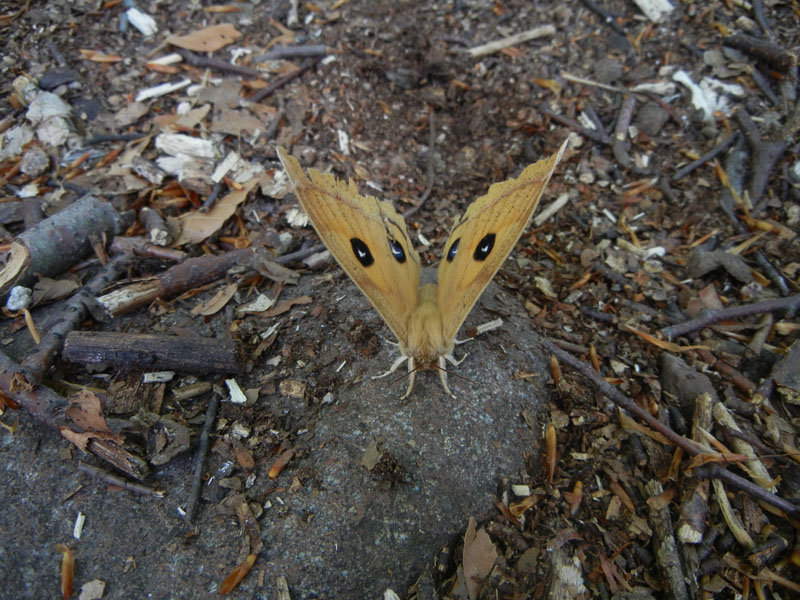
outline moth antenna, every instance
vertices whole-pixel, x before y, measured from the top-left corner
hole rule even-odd
[[[396,383],[414,373],[418,372],[421,367],[417,366],[410,371],[408,371],[395,379],[389,382],[383,389],[385,391]]]
[[[462,380],[471,384],[475,385],[475,382],[457,373],[452,371],[448,371],[448,370],[438,365],[435,365],[436,368],[440,370],[449,375],[451,375]]]

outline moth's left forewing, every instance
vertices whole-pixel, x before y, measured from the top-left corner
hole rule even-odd
[[[305,173],[296,159],[279,147],[278,155],[294,187],[298,199],[318,234],[339,264],[367,297],[405,347],[407,340],[406,317],[416,306],[420,275],[419,254],[414,250],[403,219],[388,202],[359,194],[355,184],[312,169]]]
[[[529,166],[516,178],[492,185],[486,194],[471,204],[465,213],[455,224],[448,239],[438,270],[438,303],[443,316],[444,333],[447,339],[453,339],[464,320],[483,290],[492,278],[515,245],[529,221],[567,145],[566,139],[558,152],[549,157]]]

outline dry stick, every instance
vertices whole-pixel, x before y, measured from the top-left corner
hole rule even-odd
[[[270,60],[294,58],[300,57],[304,58],[309,57],[326,56],[329,52],[328,47],[323,44],[300,46],[276,46],[271,49],[265,54],[260,56],[258,60]]]
[[[431,108],[429,112],[429,150],[426,188],[420,197],[416,205],[411,207],[402,214],[405,220],[419,211],[432,192],[434,177],[434,157],[435,133],[434,110]]]
[[[198,68],[207,68],[225,72],[233,73],[253,78],[260,78],[262,73],[256,69],[233,64],[225,60],[210,57],[200,56],[186,49],[178,48],[177,52],[191,65]]]
[[[636,165],[634,160],[630,157],[626,142],[628,129],[633,115],[633,110],[636,104],[636,98],[632,95],[627,95],[623,100],[618,117],[611,146],[614,156],[622,167],[629,169],[636,173],[644,175],[648,175],[652,173],[651,169],[643,168]]]
[[[189,289],[215,281],[225,276],[229,269],[240,265],[263,260],[257,247],[235,249],[218,255],[206,255],[188,259],[167,269],[158,276],[145,281],[138,281],[122,288],[116,289],[98,298],[98,302],[111,316],[116,316],[134,308],[148,304],[157,298],[171,298]],[[284,264],[308,255],[308,250],[270,260],[279,264]]]
[[[323,251],[327,248],[321,242],[307,248],[299,250],[293,253],[287,254],[273,260],[277,263],[283,265],[289,264],[293,262],[298,262],[308,257]]]
[[[90,279],[66,304],[59,319],[53,326],[48,328],[47,332],[35,351],[28,355],[20,364],[21,369],[27,374],[28,381],[33,384],[38,384],[61,350],[65,336],[79,326],[87,316],[87,306],[96,302],[96,298],[107,285],[118,278],[125,270],[132,257],[128,255],[120,255],[115,257],[99,272]]]
[[[724,361],[719,359],[709,351],[698,347],[696,351],[701,360],[722,375],[727,377],[741,390],[747,393],[752,393],[756,388],[756,384],[731,365]]]
[[[85,141],[85,145],[92,145],[105,142],[128,141],[134,141],[145,138],[149,134],[133,132],[135,133],[119,134],[105,134],[93,136]]]
[[[785,309],[797,309],[800,305],[800,293],[792,296],[745,305],[736,306],[710,311],[703,315],[685,322],[663,328],[659,331],[668,339],[672,339],[711,325],[719,321],[738,318]]]
[[[276,79],[269,85],[265,88],[257,92],[249,98],[249,102],[257,103],[263,100],[288,83],[301,75],[306,71],[310,69],[323,59],[321,56],[306,58],[296,70],[282,77]]]
[[[749,191],[751,203],[760,198],[751,211],[752,216],[758,215],[766,206],[770,198],[761,198],[764,193],[771,171],[788,146],[789,137],[775,141],[766,141],[762,140],[760,133],[750,117],[744,109],[741,108],[735,112],[734,116],[742,129],[753,151],[752,174],[750,180]]]
[[[600,118],[591,104],[587,103],[584,106],[584,111],[586,115],[589,119],[595,126],[595,131],[599,132],[603,138],[610,142],[610,140],[601,119]]]
[[[608,145],[611,141],[607,134],[604,130],[597,131],[587,128],[570,118],[555,113],[551,110],[544,107],[540,107],[540,112],[551,119],[564,125],[572,129],[585,137],[604,145]]]
[[[726,46],[734,48],[765,62],[772,68],[783,73],[788,73],[794,63],[794,59],[791,54],[779,46],[771,42],[744,34],[737,34],[725,38],[722,43]]]
[[[165,492],[136,482],[129,481],[104,469],[79,461],[78,470],[88,474],[93,477],[132,492],[154,496],[160,498],[165,497]]]
[[[205,200],[202,204],[199,210],[201,212],[207,212],[215,203],[222,190],[225,185],[222,181],[216,183],[213,187],[211,191]]]
[[[221,394],[215,390],[212,394],[208,405],[195,459],[195,466],[193,474],[189,498],[187,504],[185,515],[185,519],[190,522],[194,519],[197,509],[198,502],[202,487],[205,462],[209,447],[210,433],[216,418]]]
[[[726,150],[739,139],[740,135],[738,132],[727,137],[719,144],[714,148],[699,158],[680,169],[673,174],[672,181],[676,182],[707,162],[710,161]]]
[[[775,107],[779,107],[781,103],[778,97],[772,89],[768,81],[758,68],[750,67],[748,71],[754,83],[760,88],[763,93]]]
[[[587,363],[580,361],[551,342],[546,340],[542,344],[545,348],[559,359],[576,370],[589,380],[604,395],[611,400],[621,408],[637,416],[649,426],[663,435],[686,452],[692,455],[696,455],[704,451],[690,440],[680,435],[662,423],[606,381]],[[707,465],[706,467],[693,469],[693,475],[698,477],[702,476],[720,479],[760,500],[764,501],[790,515],[796,517],[800,516],[800,508],[778,496],[769,492],[747,480],[716,465]]]

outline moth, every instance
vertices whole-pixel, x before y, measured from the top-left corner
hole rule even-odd
[[[369,300],[397,338],[401,355],[381,377],[394,372],[404,362],[408,362],[409,382],[404,398],[412,392],[416,370],[437,369],[445,392],[454,397],[447,384],[446,361],[459,365],[453,354],[457,332],[480,295],[515,245],[528,223],[567,145],[566,139],[556,153],[525,168],[518,177],[492,185],[486,194],[474,201],[452,227],[437,272],[437,283],[422,283],[420,258],[413,246],[404,220],[395,210],[390,202],[359,194],[355,182],[339,180],[332,175],[309,169],[307,176],[299,162],[282,148],[277,149],[278,156],[301,204],[317,233],[336,260]]]

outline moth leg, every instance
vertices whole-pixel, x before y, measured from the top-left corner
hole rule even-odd
[[[447,373],[445,368],[446,364],[445,358],[454,364],[460,364],[461,361],[456,361],[452,355],[447,355],[445,356],[440,356],[438,360],[439,371],[439,375],[440,381],[445,391],[451,398],[455,399],[456,397],[449,388],[447,381]]]
[[[445,367],[445,362],[441,359],[445,359],[453,365],[458,366],[470,355],[467,353],[460,359],[456,359],[453,354],[447,354],[440,358],[440,367]],[[463,341],[469,341],[468,339]]]
[[[408,357],[404,355],[402,355],[394,361],[388,371],[385,372],[379,375],[373,376],[372,379],[377,379],[385,377],[394,373],[404,361],[409,360],[413,360]]]
[[[409,396],[412,392],[415,380],[415,376],[416,372],[414,366],[415,368],[415,362],[412,357],[408,357],[408,368],[409,382],[408,387],[406,393],[399,399],[403,400]]]
[[[462,340],[454,340],[454,344],[460,344],[468,342],[476,336],[486,332],[491,331],[500,327],[503,323],[502,319],[499,318],[482,324],[477,327],[475,336]]]

